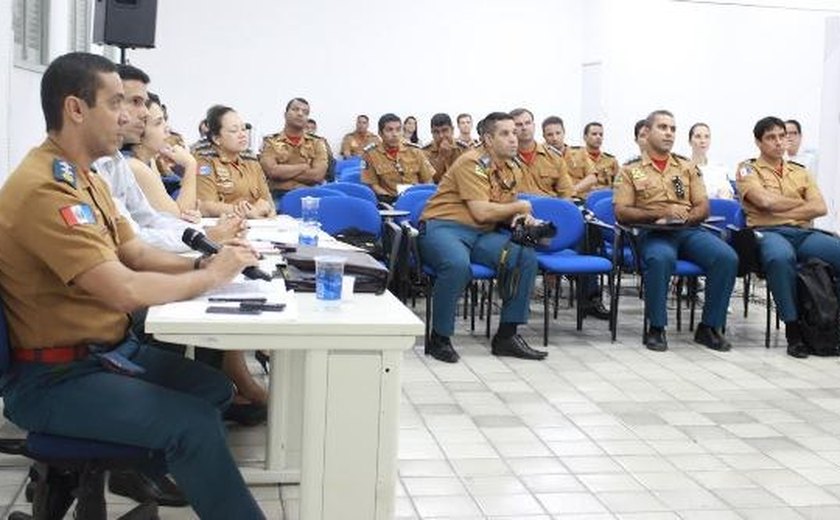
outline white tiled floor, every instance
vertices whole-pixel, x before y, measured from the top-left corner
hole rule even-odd
[[[548,360],[537,362],[493,357],[482,334],[471,335],[460,320],[454,342],[463,358],[457,365],[447,365],[424,357],[421,344],[405,354],[396,513],[398,519],[522,519],[646,519],[840,519],[840,361],[835,358],[798,360],[785,356],[783,331],[773,333],[773,342],[783,348],[764,349],[764,305],[753,303],[749,320],[731,313],[728,335],[735,347],[730,353],[715,353],[693,343],[691,332],[669,329],[670,352],[653,353],[640,346],[641,304],[629,291],[622,297],[619,341],[610,343],[606,323],[586,319],[584,331],[575,332],[572,311],[564,308],[552,326]],[[296,487],[283,487],[284,505],[276,486],[253,489],[269,517],[297,519]],[[25,474],[23,461],[0,459],[0,501],[15,502]],[[263,429],[233,430],[230,438],[239,459],[260,459]],[[534,303],[531,326],[521,330],[534,347],[541,344],[541,305]],[[189,510],[164,509],[161,518],[192,518]],[[117,497],[111,497],[113,514],[129,506]],[[733,309],[741,309],[740,302],[733,299]]]

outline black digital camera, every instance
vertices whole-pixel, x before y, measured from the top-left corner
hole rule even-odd
[[[557,231],[555,226],[552,222],[546,221],[540,221],[530,225],[526,224],[523,217],[514,222],[511,232],[511,242],[527,247],[535,247],[541,243],[549,240],[555,236]]]

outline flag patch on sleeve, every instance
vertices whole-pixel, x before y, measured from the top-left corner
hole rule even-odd
[[[90,224],[96,223],[96,217],[91,207],[86,204],[78,204],[76,205],[66,206],[60,209],[60,213],[62,218],[68,227],[73,227],[77,225]]]

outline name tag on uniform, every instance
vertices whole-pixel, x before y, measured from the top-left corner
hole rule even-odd
[[[90,206],[86,204],[76,204],[78,205],[65,206],[59,210],[62,218],[68,227],[73,227],[78,225],[91,224],[96,223],[96,218],[94,213]]]

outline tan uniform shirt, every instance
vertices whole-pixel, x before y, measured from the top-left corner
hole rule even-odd
[[[341,148],[341,155],[346,158],[352,156],[361,156],[364,148],[370,144],[379,144],[381,141],[377,135],[369,132],[361,139],[354,131],[345,135],[342,141]]]
[[[263,198],[274,208],[274,203],[268,187],[265,175],[256,157],[242,153],[233,161],[220,157],[218,150],[215,146],[197,153],[198,170],[197,185],[197,198],[202,201],[227,203],[232,204],[240,200],[245,200],[252,204]]]
[[[439,145],[433,142],[423,147],[423,150],[436,172],[432,182],[439,183],[442,177],[449,168],[461,154],[470,149],[470,146],[460,141],[452,143],[449,153],[442,153]]]
[[[537,144],[533,161],[529,164],[523,155],[519,155],[520,162],[523,173],[523,179],[521,192],[553,197],[568,198],[572,196],[574,190],[568,171],[568,166],[559,151],[547,145]]]
[[[819,190],[811,174],[802,166],[794,162],[784,161],[780,172],[769,163],[760,158],[743,162],[738,166],[737,181],[737,189],[747,220],[748,226],[784,226],[811,227],[811,221],[801,221],[775,216],[770,212],[758,208],[747,199],[746,196],[752,189],[763,188],[777,195],[805,200],[810,200],[815,194],[819,194]]]
[[[435,170],[420,148],[415,145],[400,143],[396,158],[391,158],[387,153],[383,144],[369,147],[362,155],[365,165],[361,177],[362,182],[371,186],[376,186],[390,196],[397,196],[397,184],[408,184],[431,183],[435,175]]]
[[[74,346],[91,342],[115,344],[125,336],[129,322],[128,315],[111,309],[103,301],[72,284],[76,277],[106,261],[118,261],[117,250],[120,245],[132,239],[134,234],[129,224],[116,210],[108,187],[95,173],[83,170],[79,165],[71,165],[62,159],[63,152],[49,139],[41,145],[31,150],[0,190],[0,287],[8,320],[12,348],[41,348]]]
[[[614,156],[603,152],[594,160],[585,147],[567,147],[566,158],[573,184],[576,184],[593,172],[597,178],[597,183],[581,193],[576,193],[577,196],[583,197],[591,191],[599,189],[608,188],[612,185],[619,169],[619,165]]]
[[[489,154],[483,146],[466,152],[459,157],[442,179],[437,191],[430,197],[420,220],[440,219],[456,221],[469,226],[483,230],[493,230],[495,223],[479,224],[472,216],[467,205],[467,201],[486,201],[498,203],[509,203],[515,201],[523,174],[517,162],[513,160],[506,161],[501,165],[492,164]]]
[[[699,170],[688,160],[671,153],[663,173],[657,169],[648,155],[644,154],[639,161],[630,163],[623,167],[616,178],[614,186],[614,202],[642,209],[653,209],[666,207],[673,204],[682,205],[690,209],[707,199],[705,187]],[[678,179],[682,189],[682,197],[680,194],[674,179]]]
[[[264,138],[263,144],[260,155],[260,163],[268,165],[279,164],[286,165],[307,164],[309,168],[320,167],[326,169],[328,162],[327,152],[324,142],[321,138],[304,133],[297,145],[290,140],[283,131]],[[316,185],[320,182],[303,182],[296,179],[278,180],[268,179],[270,190],[281,190],[288,191],[296,188]]]

